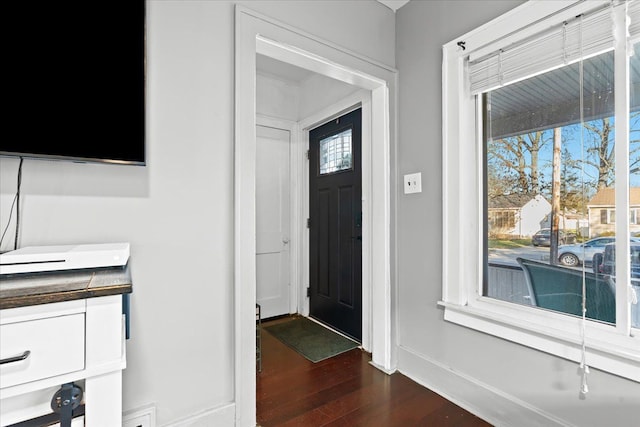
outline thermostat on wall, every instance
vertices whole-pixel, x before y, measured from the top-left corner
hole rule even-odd
[[[0,275],[22,273],[26,273],[107,267],[121,267],[127,264],[130,253],[129,243],[108,243],[103,244],[66,245],[56,246],[31,246],[0,254]]]

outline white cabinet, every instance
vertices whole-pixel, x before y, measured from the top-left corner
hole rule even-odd
[[[77,371],[84,369],[84,314],[69,315],[0,325],[0,358],[4,363],[0,365],[1,387],[4,388],[37,380]]]
[[[50,402],[54,392],[64,383],[74,382],[84,390],[85,417],[74,421],[74,425],[83,425],[112,427],[122,425],[122,409],[121,376],[126,364],[121,294],[100,297],[5,309],[0,310],[0,359],[6,362],[0,365],[0,426],[5,426],[51,413]]]

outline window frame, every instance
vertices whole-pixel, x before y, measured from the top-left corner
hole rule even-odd
[[[443,296],[439,304],[444,307],[444,320],[528,346],[579,363],[582,356],[582,319],[563,314],[515,304],[483,296],[482,291],[483,264],[486,260],[483,247],[484,232],[483,179],[484,156],[482,146],[482,121],[481,97],[472,97],[466,76],[465,59],[471,53],[506,46],[519,38],[532,34],[608,3],[608,1],[530,1],[443,46]],[[590,366],[640,382],[640,329],[630,327],[630,292],[617,293],[617,324],[613,326],[591,321],[585,321],[584,336],[587,352],[587,362]],[[617,182],[616,193],[618,218],[616,226],[617,236],[629,230],[629,178]],[[630,283],[629,262],[620,256],[617,264],[621,271],[627,271],[626,283]],[[624,253],[629,251],[629,239],[617,239],[616,250]],[[620,144],[616,133],[616,153],[628,151],[628,141]],[[620,63],[616,53],[616,89],[621,78],[617,70]],[[620,110],[617,103],[628,102],[628,95],[619,101],[616,92],[616,116]],[[628,160],[615,167],[628,171]],[[616,42],[616,49],[626,46],[626,40]],[[626,190],[626,202],[618,202]],[[622,281],[617,289],[625,289]],[[460,259],[466,260],[464,264],[458,263]],[[622,74],[626,80],[629,74]]]
[[[488,211],[489,222],[497,222],[500,224],[495,226],[496,228],[500,228],[504,229],[515,228],[516,224],[516,213],[517,209],[496,209],[492,212]]]
[[[326,176],[342,172],[353,170],[353,148],[351,138],[352,138],[353,128],[351,126],[326,136],[319,141],[319,148],[318,165],[317,169],[318,171],[317,176]],[[338,160],[337,156],[332,160],[327,160],[327,163],[336,162],[336,165],[332,166],[327,166],[327,170],[323,172],[323,142],[330,140],[328,144],[336,140],[340,137],[340,145],[343,145],[343,134],[347,133],[349,132],[349,167],[342,167],[337,165]],[[341,155],[340,160],[345,159],[342,155],[345,151],[341,149]],[[337,154],[338,150],[334,145],[334,150]]]
[[[600,224],[603,225],[615,224],[615,207],[614,209],[608,208],[601,208],[600,211]]]

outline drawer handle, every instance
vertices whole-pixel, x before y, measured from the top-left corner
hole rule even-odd
[[[26,351],[20,355],[12,357],[7,358],[0,360],[0,365],[5,364],[17,362],[25,360],[29,357],[31,352],[28,350]]]

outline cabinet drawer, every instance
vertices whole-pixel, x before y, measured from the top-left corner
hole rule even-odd
[[[29,353],[25,359],[0,364],[0,388],[5,388],[29,382],[84,369],[85,349],[84,313],[0,325],[0,359],[4,360]]]

